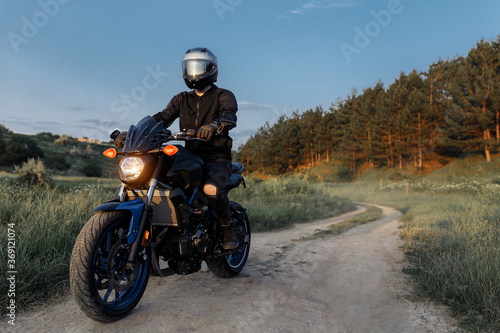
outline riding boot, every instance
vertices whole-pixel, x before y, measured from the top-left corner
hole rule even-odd
[[[219,224],[221,228],[223,236],[223,248],[227,250],[233,249],[239,247],[239,242],[236,234],[234,228],[234,223],[231,217],[230,212],[229,200],[226,193],[224,192],[219,194],[216,198],[209,198],[219,218]]]
[[[239,245],[239,241],[235,232],[234,227],[234,222],[231,220],[227,221],[223,221],[219,221],[220,224],[223,236],[223,247],[225,250],[229,250],[237,248]]]

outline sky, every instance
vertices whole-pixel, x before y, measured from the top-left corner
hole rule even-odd
[[[161,111],[176,93],[187,90],[181,75],[181,59],[188,48],[207,47],[217,55],[219,64],[218,86],[233,91],[238,101],[238,126],[230,132],[237,148],[266,123],[272,124],[281,115],[321,106],[326,109],[339,98],[345,98],[354,89],[361,91],[376,84],[380,79],[387,88],[402,72],[425,71],[433,62],[466,54],[482,38],[490,40],[500,35],[500,1],[412,0],[217,0],[149,1],[41,0],[37,1],[13,0],[0,0],[0,122],[13,132],[32,134],[47,132],[108,141],[111,132],[116,128],[124,130],[144,117]],[[178,131],[178,124],[174,123],[171,130]]]

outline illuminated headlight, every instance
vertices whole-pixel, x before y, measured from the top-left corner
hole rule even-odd
[[[144,163],[142,159],[137,157],[125,157],[120,163],[121,175],[124,181],[132,181],[137,179],[140,175],[144,169]]]

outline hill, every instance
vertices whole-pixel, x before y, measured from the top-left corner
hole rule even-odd
[[[51,133],[45,132],[34,135],[21,134],[12,132],[2,125],[0,128],[0,170],[11,172],[15,165],[19,165],[31,158],[42,160],[47,169],[51,170],[56,175],[82,176],[95,177],[116,177],[118,173],[117,170],[118,161],[109,159],[102,155],[102,151],[112,146],[111,142],[107,143],[95,143],[83,142],[64,134],[60,136]]]

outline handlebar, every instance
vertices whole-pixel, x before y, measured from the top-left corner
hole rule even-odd
[[[196,130],[192,129],[191,129],[183,131],[171,133],[169,130],[165,130],[165,132],[156,135],[156,137],[160,140],[164,142],[167,142],[172,140],[187,141],[193,140],[206,141],[205,139],[198,138],[197,135]]]
[[[159,147],[164,145],[168,142],[173,140],[182,141],[191,141],[193,140],[205,142],[208,140],[199,138],[198,139],[196,130],[192,129],[187,130],[179,132],[171,133],[171,130],[166,129],[161,133],[157,134],[153,140],[153,144],[159,148],[143,152],[142,153],[150,154],[151,153],[161,153],[163,148]],[[121,132],[117,129],[111,133],[110,138],[115,139]],[[122,152],[117,152],[118,154],[122,154]]]
[[[198,138],[197,135],[196,130],[192,129],[190,129],[185,131],[180,132],[176,132],[172,134],[171,135],[171,139],[176,140],[184,141],[188,141],[195,140],[207,142],[206,141],[205,139]]]

